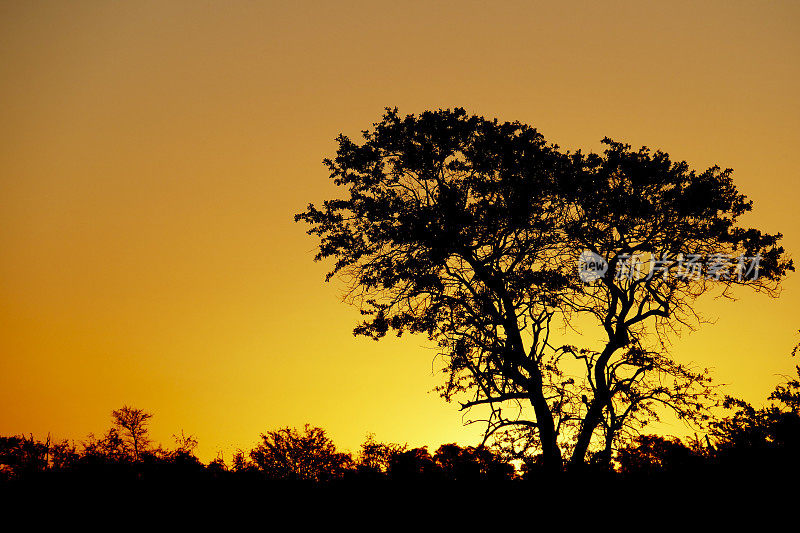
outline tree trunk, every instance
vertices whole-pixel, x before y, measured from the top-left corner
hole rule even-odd
[[[531,401],[536,417],[542,449],[543,466],[547,472],[560,472],[563,465],[563,461],[560,448],[557,441],[557,436],[551,411],[543,396],[532,394]]]
[[[570,463],[574,466],[582,466],[585,462],[585,457],[594,431],[601,419],[603,409],[610,401],[610,393],[605,375],[606,365],[611,356],[620,345],[615,342],[607,344],[597,361],[594,368],[595,380],[595,395],[583,420],[576,445],[571,456]]]

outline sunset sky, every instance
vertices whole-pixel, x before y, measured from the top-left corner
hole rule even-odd
[[[734,168],[734,180],[755,206],[744,222],[785,235],[784,245],[797,261],[800,244],[797,148],[800,144],[800,2],[208,2],[196,1],[106,2],[1,2],[0,7],[0,433],[79,439],[108,429],[111,410],[127,403],[153,412],[152,435],[167,446],[181,429],[198,437],[202,460],[254,445],[261,431],[308,422],[326,428],[340,448],[355,450],[369,431],[381,440],[436,447],[443,442],[476,443],[481,428],[463,425],[458,408],[430,392],[440,381],[431,344],[420,336],[374,342],[351,336],[358,312],[340,301],[342,284],[323,282],[327,265],[313,262],[315,242],[292,215],[337,193],[320,161],[333,153],[338,132],[354,136],[378,120],[385,106],[397,106],[402,114],[460,106],[475,114],[528,123],[565,149],[599,150],[603,136],[661,149],[701,170],[714,164]],[[800,338],[800,283],[793,273],[778,300],[738,290],[739,302],[701,300],[697,309],[716,321],[674,342],[677,358],[710,367],[729,392],[759,403],[795,363],[788,354]]]

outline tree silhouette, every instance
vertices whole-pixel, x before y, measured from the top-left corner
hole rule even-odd
[[[127,406],[123,406],[122,408],[112,411],[112,423],[119,433],[123,441],[130,450],[134,461],[139,461],[142,451],[146,450],[150,444],[150,440],[148,436],[148,423],[153,414],[144,411],[140,409]]]
[[[320,241],[316,260],[333,259],[326,281],[339,274],[351,281],[347,300],[359,306],[366,320],[353,331],[379,340],[389,331],[424,333],[440,345],[448,378],[439,391],[446,400],[469,393],[461,408],[488,406],[486,436],[509,431],[512,443],[538,447],[545,469],[560,470],[565,449],[574,465],[583,465],[592,442],[609,460],[615,445],[666,405],[686,420],[703,420],[704,407],[712,392],[707,374],[677,363],[657,341],[692,317],[691,301],[714,288],[746,283],[771,293],[792,265],[778,244],[780,236],[738,227],[735,220],[752,206],[734,187],[728,170],[691,171],[686,163],[673,163],[665,153],[640,150],[607,139],[603,155],[562,152],[530,126],[469,116],[463,109],[442,110],[403,117],[388,108],[381,121],[364,134],[360,144],[340,134],[335,158],[325,160],[335,184],[347,190],[345,197],[330,200],[296,215]],[[731,271],[712,280],[673,276],[687,254],[740,254],[747,259],[744,272]],[[552,320],[567,323],[580,316],[592,317],[608,336],[601,350],[559,345],[550,338]],[[672,260],[661,273],[641,280],[616,279],[616,272],[630,255],[650,253]],[[577,277],[574,264],[586,250],[608,265],[609,274],[589,284]],[[754,262],[759,264],[758,277],[752,275]]]
[[[617,457],[620,473],[630,475],[651,475],[665,473],[671,474],[696,470],[700,464],[700,457],[690,448],[685,445],[677,438],[667,438],[656,435],[639,435],[629,444],[619,450]]]
[[[357,469],[363,474],[375,476],[385,474],[389,472],[391,465],[392,457],[407,450],[407,446],[391,443],[384,443],[376,441],[374,434],[370,433],[361,445],[358,457]]]
[[[261,434],[262,442],[250,452],[250,458],[269,479],[277,479],[315,481],[322,481],[339,477],[351,461],[349,455],[337,452],[335,446],[323,429],[306,424],[302,431],[287,427]]]
[[[499,480],[512,478],[514,471],[513,466],[505,462],[496,454],[485,447],[462,447],[456,444],[446,444],[439,447],[433,457],[434,461],[442,471],[445,479],[457,481],[475,481],[485,479]]]
[[[796,365],[794,377],[789,377],[775,388],[768,398],[769,403],[765,406],[757,409],[746,401],[729,396],[725,398],[724,406],[732,410],[733,414],[713,422],[711,434],[714,438],[718,459],[724,463],[738,467],[785,472],[791,467],[796,471],[800,470],[800,365]],[[793,350],[792,355],[796,354],[800,345]]]
[[[10,437],[0,437],[0,465],[4,465],[6,469],[0,469],[0,475],[5,471],[18,474],[45,471],[49,464],[48,458],[50,447],[50,436],[46,442],[39,442],[32,436],[21,435]]]
[[[87,440],[82,443],[83,447],[82,461],[85,463],[91,463],[98,464],[109,463],[116,464],[128,462],[132,457],[131,449],[126,445],[117,428],[113,427],[98,439],[93,433],[88,436]]]
[[[189,455],[194,453],[194,451],[199,444],[197,439],[192,435],[186,435],[182,429],[180,435],[174,434],[173,439],[176,445],[176,452]]]
[[[428,451],[426,447],[420,447],[396,452],[391,456],[389,474],[391,478],[396,481],[430,481],[440,479],[440,475],[441,471]]]

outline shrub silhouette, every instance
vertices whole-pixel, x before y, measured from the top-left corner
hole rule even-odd
[[[261,434],[262,442],[249,454],[254,464],[270,479],[316,481],[324,481],[341,477],[353,461],[348,454],[339,453],[323,429],[306,424],[302,430],[287,427]]]

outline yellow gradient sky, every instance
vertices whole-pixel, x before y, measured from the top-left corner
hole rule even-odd
[[[201,458],[252,445],[262,430],[309,422],[326,428],[340,447],[354,450],[370,430],[380,439],[414,444],[473,443],[479,429],[463,426],[457,409],[428,392],[439,383],[431,348],[422,337],[375,342],[351,337],[356,311],[339,302],[341,286],[322,283],[326,265],[313,264],[314,242],[291,215],[335,193],[320,159],[333,153],[336,133],[355,135],[378,119],[384,106],[397,106],[405,113],[458,105],[481,115],[530,123],[563,148],[597,149],[603,136],[660,149],[701,169],[716,163],[735,169],[735,182],[756,204],[747,221],[765,230],[783,232],[789,252],[800,250],[797,155],[800,144],[800,4],[795,2],[381,2],[4,2],[0,2],[0,435],[30,432],[79,439],[108,428],[110,411],[125,402],[154,412],[153,435],[165,444],[182,429],[199,437]],[[732,392],[759,402],[794,364],[787,354],[798,340],[800,287],[794,274],[778,300],[742,293],[738,303],[701,302],[700,309],[717,321],[675,342],[677,356],[709,365]]]

